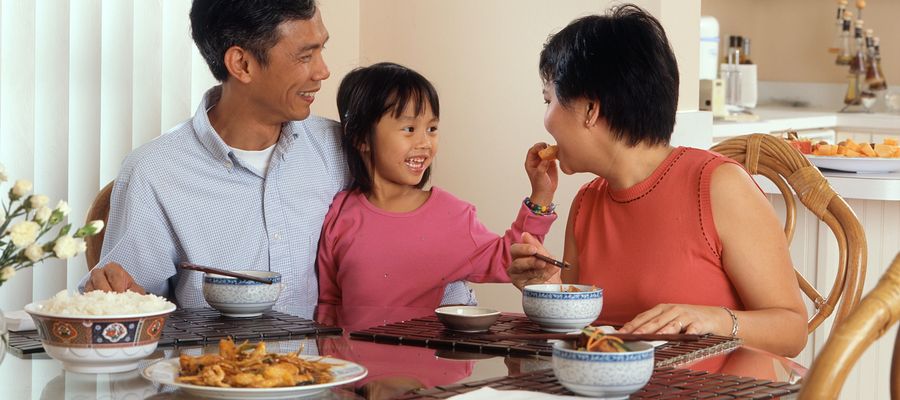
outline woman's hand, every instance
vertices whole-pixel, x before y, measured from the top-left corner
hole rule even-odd
[[[558,185],[558,170],[555,160],[542,160],[538,154],[542,150],[548,146],[546,143],[537,143],[530,148],[526,156],[525,165],[526,172],[532,185],[531,201],[536,204],[546,206],[552,203],[554,195]]]
[[[549,254],[538,240],[528,233],[523,233],[522,238],[522,243],[516,243],[511,246],[511,252],[512,262],[507,269],[507,272],[515,286],[521,290],[525,286],[530,284],[553,283],[560,283],[559,272],[559,268],[536,258],[532,256],[537,253],[549,256]]]
[[[726,310],[721,307],[678,304],[660,304],[638,315],[631,321],[625,324],[619,331],[623,333],[654,334],[705,334],[709,333],[726,336],[730,335],[732,331],[732,322],[731,317]]]

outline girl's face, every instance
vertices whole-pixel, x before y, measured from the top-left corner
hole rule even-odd
[[[581,143],[585,138],[583,134],[586,127],[585,120],[588,115],[584,112],[579,112],[582,108],[586,108],[586,103],[581,100],[571,102],[568,107],[563,106],[559,101],[552,81],[544,84],[543,93],[544,101],[547,106],[544,118],[544,127],[555,139],[559,148],[557,156],[560,168],[565,174],[572,174],[579,171],[577,168],[579,151],[585,143]]]
[[[379,121],[375,127],[374,140],[374,164],[370,166],[373,177],[373,187],[400,186],[415,186],[419,184],[425,171],[431,164],[437,152],[438,138],[438,118],[434,116],[431,107],[427,103],[421,115],[415,116],[415,102],[410,100],[399,118],[394,118],[392,110],[385,114]],[[369,147],[365,147],[363,159],[369,160]]]

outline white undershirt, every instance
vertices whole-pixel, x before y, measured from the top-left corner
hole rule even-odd
[[[265,149],[256,151],[244,150],[231,147],[236,157],[262,175],[265,176],[274,150],[275,144]]]

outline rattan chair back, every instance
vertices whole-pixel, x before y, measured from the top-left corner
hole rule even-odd
[[[814,309],[808,320],[808,332],[812,332],[837,309],[835,324],[844,319],[859,301],[865,279],[867,248],[864,230],[852,209],[831,187],[823,175],[807,158],[781,138],[765,134],[753,134],[732,138],[715,145],[711,150],[731,158],[740,163],[753,175],[761,175],[769,179],[778,187],[785,201],[786,209],[784,232],[789,243],[793,240],[797,211],[794,194],[799,198],[803,205],[829,227],[836,239],[839,251],[837,275],[829,292],[824,296],[804,277],[798,271],[796,274],[801,288],[814,304]]]
[[[98,220],[102,220],[105,226],[108,221],[110,202],[110,198],[114,181],[108,184],[99,191],[92,203],[87,213],[86,221]],[[87,246],[85,254],[87,265],[89,271],[96,266],[99,261],[106,230],[105,229],[95,235],[84,238]]]
[[[803,382],[799,399],[837,399],[847,376],[864,351],[875,341],[897,323],[900,318],[900,252],[877,285],[858,305],[847,318],[836,326],[825,345],[814,361]],[[890,376],[890,391],[892,399],[900,399],[900,333],[895,339]]]

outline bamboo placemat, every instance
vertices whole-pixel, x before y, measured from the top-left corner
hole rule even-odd
[[[704,398],[717,399],[761,399],[779,397],[799,392],[801,385],[778,382],[684,369],[656,368],[647,385],[629,397],[633,399],[697,399]],[[560,395],[575,395],[559,383],[551,370],[542,370],[515,376],[494,378],[478,381],[419,390],[398,398],[403,400],[424,399],[444,399],[486,387],[490,387],[499,390],[523,390]]]
[[[473,338],[474,335],[446,330],[434,315],[353,332],[349,333],[352,339],[371,341],[388,344],[407,345],[489,354],[525,356],[533,355],[552,356],[552,346],[545,341],[506,340],[499,341]],[[740,339],[713,335],[707,335],[695,342],[669,342],[655,349],[656,367],[675,366],[732,350],[740,346]],[[491,334],[516,334],[541,333],[539,327],[523,315],[503,314],[490,329]]]
[[[207,308],[203,309],[178,309],[169,315],[159,342],[159,347],[204,345],[230,336],[236,340],[294,339],[312,336],[338,334],[342,332],[341,328],[321,325],[313,321],[276,311],[269,311],[257,318],[226,318],[214,309]],[[44,352],[37,330],[10,332],[9,352],[20,357]]]

